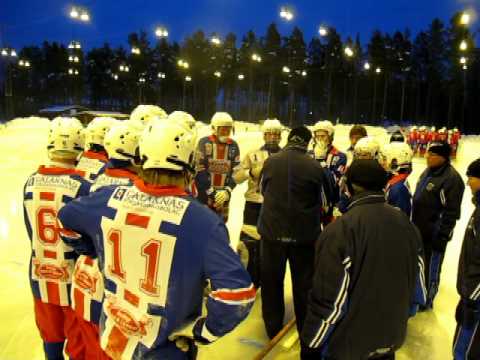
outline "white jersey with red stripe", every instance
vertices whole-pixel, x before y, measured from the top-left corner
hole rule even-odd
[[[213,290],[207,301],[207,318],[199,321],[193,331],[196,337],[212,341],[230,331],[247,316],[255,298],[255,290],[237,255],[229,245],[228,232],[220,218],[178,188],[147,185],[137,179],[134,186],[105,187],[90,195],[63,208],[58,217],[64,227],[63,240],[75,248],[78,252],[98,258],[100,268],[105,277],[105,297],[101,327],[101,345],[108,355],[117,359],[146,358],[171,358],[166,355],[181,351],[168,341],[168,336],[176,329],[201,315],[204,283],[209,280]]]
[[[91,182],[93,182],[103,172],[106,164],[108,160],[106,153],[101,152],[85,151],[82,155],[77,165],[76,169],[85,173],[84,178]]]
[[[32,251],[30,269],[30,279],[33,296],[45,303],[63,306],[71,305],[69,295],[75,261],[77,256],[73,249],[65,244],[61,239],[58,232],[57,217],[58,212],[65,204],[78,197],[89,194],[90,183],[82,178],[82,174],[74,169],[56,166],[41,166],[36,173],[30,176],[25,185],[24,192],[24,218],[28,234],[31,241]]]

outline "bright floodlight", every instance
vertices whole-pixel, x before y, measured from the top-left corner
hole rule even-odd
[[[239,74],[238,76],[238,80],[244,80],[245,77],[244,74]]]
[[[25,64],[23,60],[20,60],[19,63],[20,66],[24,66],[24,64]]]
[[[463,70],[468,70],[468,66],[467,65],[463,65]]]
[[[83,12],[80,16],[80,19],[85,22],[88,22],[90,20],[90,16],[87,12]]]
[[[320,26],[319,31],[319,35],[322,37],[324,37],[328,35],[328,29],[324,26]]]
[[[463,25],[469,25],[471,20],[471,17],[469,13],[465,12],[461,14],[460,23]]]
[[[466,64],[467,62],[467,58],[465,57],[461,57],[460,60],[460,64]]]
[[[168,37],[169,33],[166,28],[162,27],[158,27],[155,32],[155,35],[160,38],[164,38]]]
[[[78,41],[75,45],[75,49],[81,49],[81,45]]]
[[[217,36],[213,36],[211,39],[211,43],[216,46],[217,46],[221,45],[221,41],[219,37]]]
[[[376,68],[376,73],[379,74],[382,72],[382,69],[379,67]]]
[[[291,71],[289,67],[285,66],[283,66],[282,71],[282,72],[286,73],[290,73],[290,71]]]
[[[301,73],[302,76],[305,77],[307,76],[307,71],[305,70],[304,69]]]
[[[158,78],[163,79],[165,79],[166,78],[166,74],[162,72],[159,72],[158,74]]]
[[[16,57],[17,55],[16,51],[12,49],[10,55],[12,57]]]
[[[131,53],[136,55],[140,55],[141,53],[140,49],[137,47],[132,47],[131,52]]]
[[[468,45],[466,41],[465,40],[461,40],[463,41],[461,42],[459,47],[461,51],[466,51],[468,49]]]
[[[124,67],[125,66],[121,65],[119,66],[119,70],[123,72],[124,71]]]
[[[70,17],[73,18],[78,18],[79,16],[78,10],[76,8],[72,8],[70,12]]]
[[[71,76],[72,75],[74,71],[72,70],[74,69],[69,69],[68,72]]]
[[[139,79],[140,84],[141,83],[145,83],[146,81],[146,79],[142,77],[140,78]]]
[[[25,61],[25,67],[30,67],[30,62],[29,61]]]
[[[253,55],[252,53],[251,59],[256,62],[259,62],[259,64],[262,60],[261,56],[257,55],[259,54],[254,53]]]
[[[215,77],[220,78],[222,75],[223,74],[219,71],[215,71],[214,74]]]
[[[354,55],[354,53],[352,49],[348,46],[347,46],[344,51],[347,57],[353,57]]]
[[[1,54],[3,56],[8,56],[8,51],[6,49],[2,49]]]
[[[77,75],[79,74],[79,71],[77,70],[75,70],[74,74]]]
[[[185,79],[186,82],[191,82],[192,80],[193,79],[189,76],[186,76]]]
[[[364,69],[366,70],[370,70],[371,66],[367,61],[364,65]]]
[[[292,11],[286,7],[282,7],[280,11],[280,17],[286,20],[286,21],[290,21],[292,20],[294,16]]]
[[[118,75],[117,74],[113,74],[113,76],[114,80],[118,80]]]

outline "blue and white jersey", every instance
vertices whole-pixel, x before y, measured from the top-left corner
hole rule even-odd
[[[82,178],[82,174],[74,169],[56,166],[40,166],[37,172],[31,175],[24,186],[24,220],[32,248],[30,268],[30,282],[34,297],[45,303],[63,306],[70,306],[70,290],[75,262],[77,255],[71,247],[62,242],[59,234],[57,222],[57,214],[64,205],[79,196],[88,195],[90,184]]]
[[[255,290],[237,255],[230,246],[227,229],[219,217],[178,188],[147,185],[138,179],[133,186],[106,187],[63,208],[58,217],[65,228],[63,240],[79,253],[98,258],[98,263],[105,279],[105,296],[101,321],[101,345],[108,355],[117,359],[148,358],[164,358],[167,351],[173,351],[168,336],[176,329],[201,315],[203,294],[203,289],[207,280],[211,283],[212,291],[207,301],[207,320],[199,320],[194,331],[195,336],[212,341],[230,331],[248,315],[255,298]],[[176,349],[178,356],[182,358],[181,350]]]
[[[411,219],[412,199],[412,195],[409,184],[407,179],[410,174],[398,174],[388,181],[386,192],[387,203],[401,210]]]
[[[204,203],[207,203],[207,192],[211,192],[215,189],[229,188],[230,193],[236,185],[233,175],[233,171],[240,163],[240,152],[238,144],[234,140],[230,139],[225,143],[220,143],[217,139],[215,135],[211,135],[200,140],[197,148],[196,159],[196,174],[195,181],[198,191],[198,199]]]

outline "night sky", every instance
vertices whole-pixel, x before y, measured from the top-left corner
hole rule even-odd
[[[109,0],[83,1],[76,3],[57,0],[0,0],[0,46],[12,46],[18,49],[25,45],[38,44],[45,40],[67,43],[74,37],[79,39],[89,48],[102,45],[106,41],[114,45],[125,45],[128,33],[142,29],[152,35],[157,24],[167,26],[171,39],[182,41],[185,36],[200,28],[209,33],[216,32],[222,36],[231,31],[241,36],[250,29],[262,35],[271,22],[277,22],[280,32],[286,36],[296,24],[302,29],[308,42],[311,37],[316,35],[319,24],[334,25],[344,38],[349,35],[353,37],[359,31],[362,43],[366,42],[374,29],[385,31],[403,30],[408,26],[414,33],[425,28],[435,16],[447,21],[453,13],[477,5],[477,13],[480,9],[479,0],[294,0],[287,2],[264,0],[181,0],[174,1],[148,0],[129,1],[125,0]],[[69,19],[68,15],[71,5],[87,6],[93,18],[90,24],[77,23]],[[287,24],[280,20],[278,15],[281,5],[291,5],[296,13],[294,21]]]

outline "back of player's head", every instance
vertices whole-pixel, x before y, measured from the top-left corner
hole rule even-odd
[[[51,121],[49,130],[47,150],[50,158],[53,159],[55,158],[60,159],[72,160],[76,159],[83,150],[84,146],[83,127],[79,120],[75,118],[63,117],[58,117]]]
[[[291,130],[288,136],[288,141],[289,145],[295,145],[305,147],[307,147],[312,138],[312,134],[308,128],[304,126],[300,126]]]
[[[96,117],[88,124],[85,130],[85,149],[103,149],[104,145],[104,141],[106,133],[115,125],[119,122],[115,118],[107,117]]]
[[[365,127],[361,125],[355,125],[350,129],[349,136],[351,138],[357,136],[361,138],[363,137],[367,137],[368,136],[367,131]]]
[[[366,191],[372,191],[381,192],[385,187],[388,180],[388,174],[380,164],[375,160],[354,160],[347,171],[346,176],[350,192],[353,192],[353,184]]]

